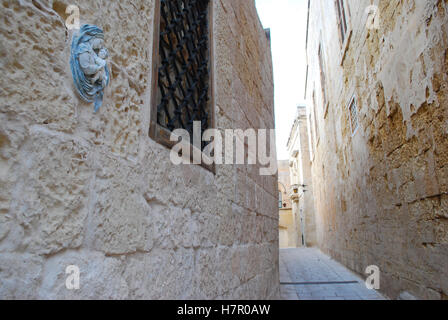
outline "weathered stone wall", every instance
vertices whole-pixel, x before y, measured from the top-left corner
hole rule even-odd
[[[448,0],[414,1],[384,0],[372,2],[378,7],[379,28],[368,28],[366,9],[372,1],[348,0],[349,23],[352,33],[344,56],[339,39],[334,1],[311,1],[308,52],[309,74],[307,93],[310,100],[315,92],[316,120],[311,121],[317,133],[313,148],[315,152],[312,168],[318,230],[318,243],[323,250],[352,269],[363,274],[368,265],[377,265],[381,271],[381,291],[396,299],[403,291],[422,299],[447,298],[448,294],[448,152],[448,111],[447,104],[448,84]],[[319,41],[323,44],[328,112],[323,104],[318,56]],[[353,136],[350,129],[348,103],[354,94],[358,100],[359,128]]]
[[[278,297],[278,239],[277,176],[260,176],[257,166],[218,165],[214,174],[199,166],[175,166],[170,162],[168,149],[148,138],[150,113],[154,1],[142,0],[122,1],[98,0],[3,0],[0,5],[0,92],[0,298],[111,298],[154,299],[177,298],[250,298],[262,299]],[[214,1],[213,2],[214,94],[218,129],[274,128],[272,67],[269,42],[258,18],[253,1]],[[98,114],[93,114],[93,106],[83,103],[75,92],[69,62],[72,33],[64,25],[66,7],[69,3],[80,7],[81,23],[96,24],[104,29],[106,46],[110,51],[111,82],[105,93],[104,103]],[[73,264],[81,268],[80,290],[70,291],[65,288],[66,267]]]

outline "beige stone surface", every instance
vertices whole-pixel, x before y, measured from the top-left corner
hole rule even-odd
[[[366,28],[367,16],[365,10],[371,1],[345,0],[349,9],[349,25],[351,37],[345,51],[338,40],[336,11],[331,1],[312,1],[308,48],[309,75],[307,92],[310,100],[315,92],[316,121],[312,120],[316,138],[313,145],[314,157],[312,170],[318,229],[317,234],[319,246],[327,253],[362,275],[368,265],[377,265],[381,271],[381,292],[394,299],[405,293],[421,299],[446,299],[448,292],[448,253],[446,208],[447,186],[447,142],[448,115],[447,110],[448,4],[447,0],[415,1],[373,1],[378,8],[379,28]],[[324,48],[327,99],[329,103],[328,113],[323,104],[318,57],[318,48],[320,40]],[[354,94],[358,100],[359,128],[353,136],[350,130],[348,104]]]
[[[298,238],[298,234],[295,217],[294,217],[292,209],[279,209],[279,239],[280,249],[297,247]]]
[[[0,298],[55,299],[125,299],[228,298],[269,299],[278,297],[278,237],[277,176],[261,177],[258,166],[218,165],[214,174],[199,166],[174,166],[169,159],[169,150],[148,138],[150,111],[154,1],[142,0],[122,1],[54,0],[4,0],[0,5],[0,93]],[[214,94],[217,129],[274,128],[272,64],[269,42],[259,20],[253,1],[213,1]],[[65,9],[68,4],[79,5],[82,23],[96,24],[104,29],[106,46],[110,53],[111,82],[105,93],[104,102],[98,114],[93,114],[93,106],[82,102],[75,91],[69,66],[70,46],[73,33],[64,27]],[[65,287],[65,267],[78,264],[81,273],[80,290],[69,291]]]

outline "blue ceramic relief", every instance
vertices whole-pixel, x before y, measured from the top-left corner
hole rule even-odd
[[[96,113],[102,105],[104,90],[109,83],[110,79],[110,74],[107,64],[108,52],[104,45],[104,33],[100,28],[94,25],[90,25],[86,24],[81,27],[79,34],[74,36],[72,42],[70,64],[75,85],[79,94],[83,100],[90,103],[94,101],[94,112]]]

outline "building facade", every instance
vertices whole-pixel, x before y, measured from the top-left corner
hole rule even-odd
[[[365,274],[367,266],[374,265],[380,269],[380,290],[391,298],[412,297],[423,299],[446,299],[448,295],[448,151],[448,110],[447,106],[448,78],[448,2],[441,0],[418,1],[404,0],[337,0],[333,1],[310,1],[307,50],[308,72],[306,95],[310,103],[312,172],[316,213],[317,241],[321,249],[359,274]]]
[[[289,161],[287,160],[278,160],[278,187],[279,199],[278,203],[279,211],[279,242],[280,248],[293,248],[297,247],[297,241],[298,237],[297,232],[297,224],[294,216],[292,210],[290,194],[291,190],[290,178]]]
[[[295,120],[291,131],[287,146],[290,157],[289,164],[291,187],[290,196],[292,203],[293,216],[297,226],[297,245],[311,247],[316,245],[316,227],[313,192],[313,184],[311,174],[311,168],[309,132],[309,128],[307,114],[305,106],[298,106]]]
[[[217,165],[212,169],[197,165],[175,165],[170,160],[170,151],[162,134],[182,122],[184,109],[173,115],[171,107],[178,107],[180,77],[190,84],[199,81],[203,95],[194,99],[206,109],[194,110],[209,129],[274,129],[272,64],[269,39],[259,20],[253,1],[200,1],[194,2],[157,0],[103,1],[73,0],[4,0],[0,12],[0,72],[0,299],[85,299],[91,298],[114,299],[270,299],[279,297],[278,258],[278,204],[277,175],[260,176],[259,165]],[[95,84],[105,85],[110,77],[98,112],[93,113],[93,103],[85,103],[77,93],[70,65],[72,40],[79,30],[67,28],[68,5],[76,5],[81,23],[96,25],[104,31],[104,45],[108,51],[108,71]],[[176,14],[197,9],[192,15],[200,20],[201,40],[195,42],[199,50],[191,49],[184,39],[175,38],[169,22]],[[79,272],[79,290],[69,290],[65,283],[71,271],[75,265]],[[196,69],[192,74],[178,73],[175,78],[178,88],[168,81],[179,64]],[[94,66],[107,55],[92,43],[88,53],[95,57]],[[187,25],[192,22],[183,16],[185,35],[198,37]],[[93,28],[86,41],[101,34]]]

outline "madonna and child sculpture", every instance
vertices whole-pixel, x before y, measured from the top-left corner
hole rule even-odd
[[[94,112],[96,113],[102,105],[103,100],[104,88],[108,85],[110,78],[110,74],[107,63],[107,59],[109,55],[107,50],[104,46],[104,33],[100,28],[94,25],[85,24],[81,28],[78,35],[75,35],[72,42],[70,64],[74,82],[78,92],[83,100],[90,103],[94,101]]]

